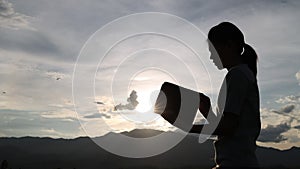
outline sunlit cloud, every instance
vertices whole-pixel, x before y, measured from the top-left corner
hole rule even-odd
[[[108,115],[103,113],[93,113],[95,114],[86,115],[83,117],[88,119],[97,118],[110,118],[112,117]]]
[[[41,117],[47,118],[64,119],[76,120],[77,119],[76,112],[72,110],[63,108],[62,109],[58,109],[53,111],[42,112],[40,113]]]
[[[295,75],[295,76],[298,81],[300,86],[300,71],[298,71]]]
[[[262,125],[262,129],[258,141],[260,141],[260,144],[265,146],[267,145],[263,143],[270,143],[273,147],[282,148],[289,148],[293,146],[299,146],[300,140],[299,127],[300,117],[299,113],[300,113],[300,103],[297,96],[291,95],[290,96],[282,97],[275,102],[282,106],[278,109],[269,109],[265,108],[261,109]]]
[[[286,103],[295,104],[300,104],[300,96],[294,95],[290,95],[288,96],[282,97],[276,100],[277,103],[284,103],[282,104]]]
[[[0,124],[1,132],[2,136],[9,137],[14,136],[18,137],[23,136],[35,136],[44,137],[48,136],[57,138],[58,137],[70,138],[77,137],[83,135],[82,130],[77,120],[74,118],[72,113],[66,113],[68,111],[56,112],[48,112],[41,114],[40,112],[24,110],[4,109],[0,109],[1,119],[5,121]],[[58,113],[65,113],[60,115]]]
[[[47,76],[55,80],[61,80],[67,77],[70,78],[70,76],[66,74],[59,72],[51,71],[49,71],[45,73]]]

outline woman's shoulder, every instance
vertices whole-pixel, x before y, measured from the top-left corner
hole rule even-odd
[[[240,80],[248,80],[250,82],[255,82],[256,80],[256,79],[253,73],[249,68],[247,64],[239,64],[239,65],[232,67],[228,72],[226,76],[226,79],[229,80],[233,79]]]

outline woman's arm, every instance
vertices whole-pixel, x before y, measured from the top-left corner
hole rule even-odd
[[[204,125],[193,125],[189,132],[189,133],[193,133],[200,134],[202,129]]]
[[[213,113],[211,107],[211,105],[210,98],[205,95],[202,93],[200,93],[200,97],[199,110],[204,117],[207,118],[207,117],[209,113]],[[193,125],[189,132],[189,133],[193,133],[200,134],[204,125]]]
[[[228,112],[224,112],[222,117],[217,127],[213,133],[212,134],[213,135],[218,135],[229,136],[233,135],[238,125],[238,115],[237,115],[233,113]],[[193,133],[200,134],[204,125],[193,125],[189,132],[189,133]],[[201,133],[204,134],[210,134],[212,133]],[[205,124],[208,125],[210,124]]]
[[[233,135],[238,125],[238,115],[231,112],[223,112],[222,116],[218,125],[214,132],[213,131],[212,135],[224,135],[228,136]],[[200,100],[199,109],[202,114],[206,119],[209,113],[214,114],[211,108],[211,103],[209,97],[201,93],[200,96]],[[187,132],[192,133],[200,134],[204,126],[205,125],[193,125],[191,129]],[[214,116],[210,116],[210,121],[214,121],[218,120],[218,118]],[[210,125],[210,123],[209,121],[208,120],[209,124],[204,124],[206,125]],[[210,133],[201,133],[204,134],[212,134]],[[214,123],[212,122],[211,122],[212,125]]]
[[[210,111],[211,112],[212,112],[210,98],[205,95],[202,93],[200,93],[200,97],[199,110],[204,117],[207,118],[207,117]],[[189,132],[189,133],[193,133],[200,134],[204,125],[193,125]]]

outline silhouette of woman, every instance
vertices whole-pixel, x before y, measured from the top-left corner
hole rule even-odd
[[[216,167],[213,169],[235,169],[239,168],[244,169],[255,169],[259,168],[258,162],[255,154],[257,138],[260,132],[261,127],[259,105],[259,92],[256,79],[257,71],[257,55],[252,47],[245,43],[243,34],[234,24],[227,22],[223,22],[211,28],[208,34],[208,40],[209,50],[211,54],[210,58],[219,70],[226,68],[228,71],[221,87],[218,99],[217,114],[223,111],[219,125],[213,133],[218,136],[216,141],[214,142]],[[206,117],[211,108],[208,96],[202,95],[200,99],[201,100],[200,109],[201,113]],[[202,129],[203,125],[194,125],[189,133],[200,133]]]

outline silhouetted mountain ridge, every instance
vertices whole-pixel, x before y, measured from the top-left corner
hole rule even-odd
[[[150,168],[154,169],[163,168],[167,169],[168,168],[185,168],[210,169],[214,164],[213,158],[214,156],[213,145],[211,139],[202,144],[198,144],[198,138],[194,135],[188,135],[177,145],[165,153],[153,157],[137,159],[121,157],[110,153],[95,144],[91,138],[87,137],[81,137],[73,139],[55,139],[47,137],[39,138],[41,137],[0,138],[0,160],[4,159],[8,160],[9,168],[34,169],[74,168],[79,169],[98,169],[103,168],[108,169],[125,168],[141,168],[145,169]],[[300,168],[299,160],[298,159],[300,155],[300,148],[294,147],[288,150],[281,151],[273,148],[258,147],[257,154],[261,164],[266,168]],[[129,132],[123,132],[124,135],[137,138],[142,138],[155,136],[162,133],[162,131],[147,129],[136,129]],[[115,133],[109,133],[103,136],[94,139],[103,139],[107,138],[109,134],[117,134]],[[168,134],[179,134],[181,133],[170,132],[169,130]]]
[[[136,138],[144,138],[156,136],[162,133],[163,131],[164,133],[164,131],[149,129],[135,129],[133,130],[132,130],[128,132],[126,131],[127,132],[122,132],[123,135],[124,133],[124,135]]]

